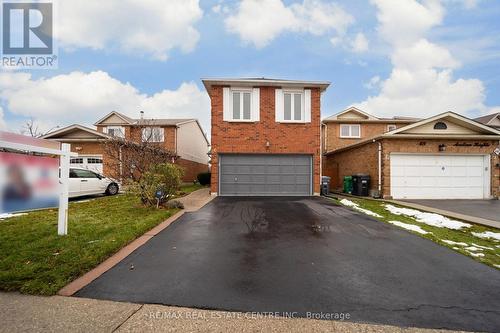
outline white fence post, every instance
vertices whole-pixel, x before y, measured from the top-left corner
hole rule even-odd
[[[62,143],[61,146],[62,153],[60,157],[60,188],[59,201],[58,224],[58,235],[67,235],[68,223],[68,203],[69,181],[70,152],[71,144]]]

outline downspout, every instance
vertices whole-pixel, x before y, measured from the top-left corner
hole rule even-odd
[[[378,141],[378,197],[381,197],[382,185],[382,145],[380,141]],[[376,141],[374,138],[373,142],[375,143]]]

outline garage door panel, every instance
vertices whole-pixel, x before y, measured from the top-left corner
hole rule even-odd
[[[484,156],[478,155],[466,156],[468,155],[429,155],[407,154],[392,154],[390,159],[391,173],[391,193],[394,198],[407,199],[441,199],[464,198],[468,199],[476,198],[483,199],[489,192],[489,185],[486,181],[488,178],[487,172],[484,167]]]
[[[311,156],[305,155],[228,155],[220,154],[220,195],[311,195],[311,175],[312,171],[311,164]]]

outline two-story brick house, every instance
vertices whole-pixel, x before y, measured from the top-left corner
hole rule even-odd
[[[71,160],[71,166],[87,168],[111,176],[120,177],[116,175],[111,175],[111,158],[107,156],[102,143],[111,137],[117,137],[136,142],[145,141],[154,142],[178,157],[175,162],[184,168],[184,181],[190,182],[196,179],[198,173],[208,171],[208,156],[209,142],[199,123],[196,119],[146,119],[142,117],[138,119],[134,119],[114,111],[95,122],[96,130],[80,125],[72,125],[52,132],[44,136],[44,138],[72,144],[72,151],[77,152],[80,156]]]
[[[323,151],[323,174],[331,177],[331,190],[341,190],[344,177],[356,174],[367,174],[371,177],[370,195],[399,199],[487,199],[500,196],[500,131],[452,112],[447,112],[421,120],[406,118],[383,119],[375,117],[355,108],[350,108],[323,121],[324,146]]]
[[[254,195],[307,195],[319,194],[321,167],[320,136],[321,126],[321,93],[327,89],[330,82],[281,80],[257,78],[255,79],[202,79],[203,83],[211,99],[211,161],[212,169],[211,190],[212,194],[249,196]]]

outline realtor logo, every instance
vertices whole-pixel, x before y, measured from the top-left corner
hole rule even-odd
[[[53,25],[53,4],[49,2],[21,2],[3,1],[2,6],[2,57],[1,62],[3,67],[23,69],[30,68],[57,68],[57,56],[54,52]]]

